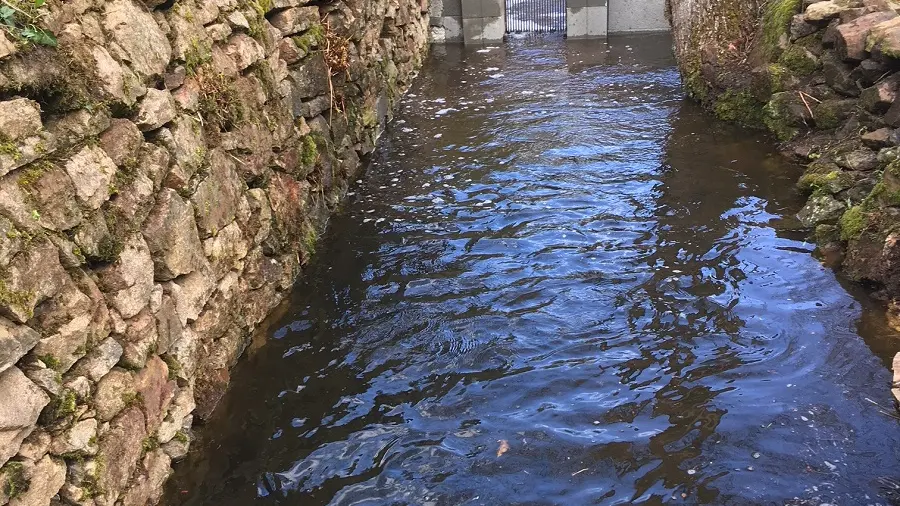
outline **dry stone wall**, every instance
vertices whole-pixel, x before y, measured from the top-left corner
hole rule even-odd
[[[422,61],[428,29],[427,2],[414,0],[51,0],[10,0],[58,39],[57,47],[31,41],[15,26],[0,36],[0,505],[140,505],[156,503],[172,461],[186,455],[193,422],[210,414],[228,383],[229,371],[243,351],[252,330],[286,294],[314,250],[316,238],[375,143],[377,132]]]

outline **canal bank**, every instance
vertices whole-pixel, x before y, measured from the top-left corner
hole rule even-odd
[[[329,215],[338,207],[397,102],[415,74],[427,49],[427,2],[397,0],[338,1],[311,5],[299,0],[9,0],[0,5],[0,427],[0,504],[16,506],[77,505],[143,505],[157,502],[172,464],[187,453],[194,423],[210,415],[229,384],[229,372],[248,344],[253,330],[289,292],[311,257]]]
[[[384,136],[366,177],[353,186],[350,204],[334,220],[308,273],[234,371],[234,385],[171,483],[167,504],[303,503],[555,504],[670,502],[697,504],[793,502],[799,504],[886,502],[891,498],[890,477],[898,470],[896,422],[890,417],[889,363],[898,346],[878,304],[816,261],[795,214],[804,206],[792,186],[803,170],[774,152],[770,139],[710,119],[700,108],[685,100],[668,38],[646,37],[598,42],[518,40],[493,48],[436,47]]]
[[[898,198],[900,101],[896,100],[900,76],[896,73],[900,60],[900,3],[890,0],[842,0],[749,2],[741,6],[697,0],[672,0],[669,5],[676,43],[675,47],[688,92],[720,118],[750,127],[768,130],[781,141],[784,153],[808,167],[796,188],[809,199],[799,216],[804,225],[815,230],[814,238],[826,260],[849,278],[871,286],[885,301],[900,296],[900,252],[897,248]],[[721,18],[731,20],[720,25],[715,20]]]

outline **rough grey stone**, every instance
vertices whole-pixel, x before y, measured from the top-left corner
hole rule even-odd
[[[150,89],[142,100],[139,107],[137,115],[135,119],[135,123],[141,131],[149,131],[157,129],[168,123],[174,119],[177,113],[175,102],[170,92],[165,90]]]
[[[93,348],[93,349],[74,366],[73,370],[74,374],[81,375],[89,378],[95,382],[99,382],[119,361],[123,353],[123,348],[114,338],[108,338]]]
[[[139,234],[134,234],[126,240],[116,262],[98,270],[100,286],[107,295],[110,303],[120,314],[124,318],[130,318],[138,313],[148,304],[154,284],[153,275],[153,261],[150,250],[143,237]]]
[[[846,209],[846,205],[829,195],[813,195],[804,207],[797,215],[798,218],[804,226],[811,227],[823,223],[832,223],[837,221]]]
[[[36,345],[40,339],[40,335],[32,329],[24,325],[17,325],[4,318],[0,318],[0,373],[11,367],[22,357]]]
[[[103,26],[114,42],[119,58],[129,62],[131,68],[141,77],[146,77],[162,74],[165,70],[170,60],[172,51],[168,40],[153,18],[146,10],[139,8],[135,2],[128,0],[111,0],[105,3]]]
[[[145,223],[142,231],[153,257],[156,279],[162,281],[170,280],[192,272],[204,265],[206,261],[202,254],[202,248],[194,218],[193,207],[172,189],[165,189],[160,194],[155,205]]]
[[[28,489],[18,496],[10,500],[9,506],[43,506],[51,504],[51,500],[59,491],[65,482],[66,476],[66,467],[63,461],[55,459],[49,456],[45,457],[33,465],[29,463],[25,465],[25,478],[29,484]]]
[[[102,421],[109,421],[137,397],[134,383],[134,379],[131,374],[126,371],[118,369],[113,369],[98,383],[96,392],[94,398],[94,406],[97,412],[98,419]]]
[[[37,102],[23,98],[19,98],[11,100],[0,102],[0,135],[11,141],[18,141],[31,136],[43,128],[40,113],[40,106]]]
[[[95,455],[97,451],[96,439],[98,424],[97,419],[91,418],[76,422],[73,426],[57,436],[53,441],[50,448],[51,453],[59,456],[76,453],[83,455]]]
[[[105,201],[109,199],[111,184],[116,171],[116,165],[103,150],[97,147],[86,146],[69,160],[65,165],[65,169],[75,186],[77,196],[84,204],[93,209],[99,208]]]
[[[0,373],[0,401],[0,466],[17,453],[22,442],[34,429],[41,411],[49,402],[49,397],[39,388],[35,385],[15,366]]]

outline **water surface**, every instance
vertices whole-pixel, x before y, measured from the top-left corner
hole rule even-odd
[[[369,172],[332,225],[317,257],[280,316],[273,317],[232,376],[232,388],[170,485],[169,504],[401,505],[762,504],[890,504],[900,472],[900,429],[876,404],[893,414],[887,362],[900,345],[884,326],[878,308],[818,262],[793,216],[801,204],[792,187],[801,171],[775,154],[771,140],[716,122],[684,99],[667,38],[663,36],[596,41],[518,40],[494,49],[437,47],[383,138]]]

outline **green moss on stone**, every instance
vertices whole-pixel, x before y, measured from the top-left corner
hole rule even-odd
[[[764,124],[763,119],[763,104],[756,99],[749,91],[738,91],[728,90],[717,97],[714,109],[716,116],[726,121],[735,122],[747,127],[754,128],[762,128]]]
[[[884,171],[889,174],[900,179],[900,159],[896,159],[892,161],[885,167]]]
[[[13,160],[17,162],[21,159],[22,155],[21,151],[16,144],[4,136],[0,135],[0,154],[10,156]]]
[[[827,188],[830,184],[838,181],[841,175],[841,171],[833,171],[824,174],[820,173],[805,173],[800,179],[797,184],[797,188],[801,193],[808,194],[820,189]]]
[[[312,166],[318,158],[318,148],[316,143],[312,136],[308,135],[303,137],[301,144],[301,162],[306,167]]]
[[[814,105],[814,117],[816,128],[824,130],[831,130],[839,127],[846,116],[844,108],[843,101],[824,101]]]
[[[111,235],[106,235],[99,241],[97,254],[94,259],[104,263],[112,263],[116,261],[124,248],[124,246],[121,240]]]
[[[2,486],[3,494],[9,498],[14,499],[18,497],[29,489],[29,483],[25,476],[24,466],[21,462],[11,461],[0,467],[0,474],[4,479]]]
[[[54,424],[69,419],[76,412],[77,406],[77,394],[71,389],[66,388],[58,395],[53,398],[50,403],[43,411],[41,417],[42,422],[48,424]]]
[[[246,113],[238,91],[233,80],[209,68],[204,67],[199,73],[199,112],[207,122],[224,131],[230,130],[242,123],[246,117]],[[202,165],[206,157],[206,150],[196,152],[197,159],[197,166]]]
[[[817,244],[822,245],[840,241],[840,230],[837,226],[829,224],[820,224],[816,226],[814,234]]]
[[[185,67],[187,75],[191,76],[196,75],[197,71],[204,65],[211,60],[212,54],[211,49],[197,39],[194,39],[185,54]]]
[[[872,211],[877,209],[882,206],[896,207],[900,205],[900,190],[890,190],[884,181],[879,181],[873,188],[862,204],[863,208],[868,211]]]
[[[142,448],[143,452],[150,452],[160,447],[160,443],[155,435],[151,435],[147,437],[142,441]]]
[[[33,186],[40,180],[48,169],[52,168],[52,165],[48,163],[38,163],[23,169],[17,181],[18,186],[27,194],[31,194]]]
[[[176,380],[178,375],[182,370],[180,363],[172,356],[167,354],[162,356],[162,358],[167,365],[168,371],[168,376],[169,380]]]
[[[314,256],[316,251],[316,246],[318,238],[318,233],[314,226],[310,224],[306,224],[304,227],[302,240],[305,259],[307,260]]]
[[[788,114],[785,109],[787,106],[783,101],[775,96],[763,109],[763,121],[767,128],[781,141],[787,141],[793,139],[798,133],[798,128],[790,124],[788,118]]]
[[[26,313],[29,318],[33,315],[33,310],[31,306],[31,302],[33,298],[33,294],[28,291],[22,291],[10,289],[4,280],[0,279],[0,305],[3,305],[19,309],[21,312]]]
[[[301,35],[293,37],[293,40],[298,47],[305,52],[309,52],[311,48],[320,46],[324,44],[326,37],[325,28],[320,24],[317,23],[312,25],[309,29]]]
[[[189,443],[189,439],[188,435],[184,432],[185,431],[180,429],[174,434],[174,439],[182,443],[182,444],[186,444]]]
[[[779,49],[779,44],[782,37],[788,33],[792,17],[800,11],[802,0],[771,0],[765,9],[762,22],[762,41],[764,53],[771,62],[778,56]]]
[[[866,226],[866,215],[861,206],[857,205],[846,210],[839,220],[840,230],[840,239],[844,241],[850,241],[859,237],[862,233]]]
[[[49,354],[45,354],[38,357],[38,359],[42,361],[47,367],[54,370],[58,370],[61,364],[59,360],[55,357]]]
[[[819,63],[818,59],[804,48],[797,45],[791,45],[784,51],[779,59],[779,63],[788,69],[801,76],[807,76],[815,72],[819,67]]]
[[[784,91],[785,88],[784,83],[786,78],[789,77],[789,70],[782,65],[774,63],[768,65],[769,89],[768,95]]]
[[[94,459],[94,467],[92,472],[86,474],[82,479],[80,486],[82,490],[82,501],[105,494],[105,490],[101,483],[100,477],[104,474],[106,463],[104,456],[100,455]]]

